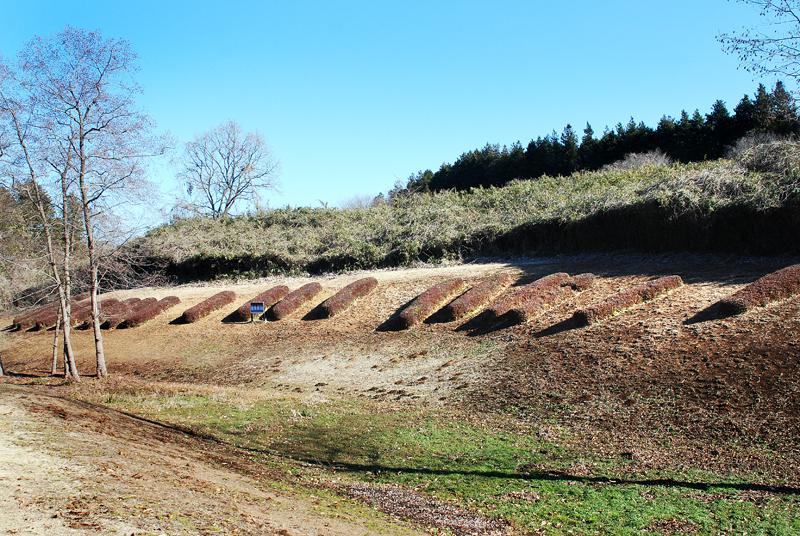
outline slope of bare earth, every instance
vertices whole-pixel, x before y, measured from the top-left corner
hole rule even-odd
[[[138,329],[109,331],[105,340],[111,374],[141,382],[169,382],[238,389],[243,397],[292,397],[313,404],[346,397],[367,398],[377,403],[452,407],[490,421],[498,412],[516,419],[543,437],[560,437],[586,451],[629,459],[632,472],[687,465],[717,471],[745,467],[776,483],[800,484],[800,298],[796,297],[731,318],[710,318],[701,313],[710,305],[765,274],[799,260],[795,258],[746,258],[680,254],[655,256],[621,255],[566,256],[533,260],[370,272],[316,279],[324,289],[314,302],[284,321],[252,324],[225,324],[221,320],[237,306],[268,286],[284,283],[295,289],[311,278],[275,278],[249,283],[134,290],[116,293],[118,297],[178,295],[184,302]],[[506,327],[485,325],[473,318],[451,323],[428,322],[403,333],[378,328],[419,292],[451,277],[462,277],[472,283],[501,272],[517,274],[521,284],[556,271],[596,273],[598,283],[528,324]],[[679,274],[687,284],[670,294],[590,327],[576,327],[568,321],[577,308],[608,298],[620,290],[653,277]],[[10,347],[4,355],[5,366],[16,375],[6,382],[29,382],[48,371],[52,332],[7,334]],[[348,283],[366,275],[376,276],[380,287],[341,315],[329,320],[312,319],[311,308]],[[192,325],[170,325],[182,310],[223,289],[236,291],[236,303]],[[91,333],[79,332],[75,337],[83,373],[92,371]],[[754,458],[748,445],[758,445],[762,453]]]

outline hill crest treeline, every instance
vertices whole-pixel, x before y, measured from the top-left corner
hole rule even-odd
[[[598,139],[588,122],[580,139],[572,126],[568,124],[559,136],[554,130],[550,135],[531,140],[525,148],[518,141],[510,146],[488,144],[482,148],[464,153],[452,164],[445,163],[435,172],[427,170],[410,175],[405,188],[394,189],[393,196],[402,191],[419,192],[452,189],[462,190],[480,186],[501,186],[515,179],[531,179],[543,176],[565,176],[578,171],[592,171],[621,160],[627,155],[660,150],[673,160],[684,163],[717,159],[723,157],[730,146],[750,132],[762,132],[785,136],[800,134],[800,119],[795,99],[779,80],[770,93],[763,84],[759,85],[753,98],[745,94],[731,114],[722,100],[716,100],[708,114],[702,115],[697,109],[691,116],[684,110],[677,119],[664,115],[655,128],[630,119],[627,124],[618,123],[614,129],[607,129]]]

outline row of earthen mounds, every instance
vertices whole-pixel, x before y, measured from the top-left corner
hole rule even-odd
[[[320,294],[323,290],[321,284],[317,282],[313,282],[303,285],[291,292],[286,285],[276,286],[266,290],[244,303],[239,308],[223,320],[227,321],[244,322],[251,320],[251,303],[263,303],[264,311],[262,317],[275,321],[283,320],[305,306]],[[310,314],[310,318],[331,318],[347,310],[358,300],[366,296],[378,287],[378,281],[373,276],[355,280],[315,307]]]
[[[683,285],[682,279],[676,275],[672,275],[645,282],[624,290],[600,302],[574,312],[573,320],[579,325],[590,325],[620,314],[635,306],[655,299]]]
[[[179,303],[180,299],[174,296],[169,296],[160,300],[152,297],[146,298],[130,298],[123,300],[112,298],[103,298],[98,301],[98,305],[100,325],[102,329],[128,328],[137,326],[153,318],[167,309]],[[53,328],[59,322],[60,310],[60,304],[56,302],[35,309],[13,320],[12,329],[19,331],[37,331]],[[90,300],[84,296],[80,296],[76,299],[71,300],[70,306],[71,326],[80,329],[86,329],[91,326],[92,308]]]

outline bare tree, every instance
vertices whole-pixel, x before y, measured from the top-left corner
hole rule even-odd
[[[737,55],[743,67],[753,73],[760,75],[774,75],[791,78],[798,82],[800,78],[800,0],[737,0],[743,3],[756,7],[764,23],[750,28],[744,28],[738,32],[721,34],[717,37],[726,52]]]
[[[23,64],[33,96],[46,111],[46,124],[56,155],[71,162],[69,169],[62,176],[62,187],[65,198],[69,195],[68,177],[74,178],[81,215],[90,275],[89,286],[96,361],[97,377],[106,377],[107,372],[98,298],[99,274],[102,261],[102,227],[103,215],[111,212],[121,203],[136,196],[138,188],[145,184],[143,162],[149,157],[163,152],[163,148],[152,134],[152,124],[149,118],[137,109],[135,98],[139,91],[133,80],[135,70],[135,55],[126,41],[115,39],[105,39],[98,33],[68,27],[53,38],[35,38],[22,53]]]
[[[260,191],[274,188],[278,165],[261,137],[256,133],[243,133],[241,127],[233,121],[229,121],[200,136],[186,145],[182,171],[179,176],[183,181],[190,199],[189,206],[195,211],[207,214],[215,218],[224,218],[230,215],[236,203],[257,200]]]
[[[63,243],[63,249],[59,252],[54,236],[53,222],[50,213],[49,199],[40,183],[40,176],[46,176],[49,147],[38,122],[40,110],[37,101],[25,93],[25,84],[19,82],[7,67],[0,65],[0,112],[16,140],[15,151],[7,151],[2,174],[10,178],[15,189],[22,192],[31,202],[35,208],[41,227],[45,245],[45,253],[51,276],[58,293],[62,318],[64,323],[63,336],[64,343],[65,377],[80,380],[71,341],[71,313],[70,308],[71,296],[69,259],[71,248],[69,240]],[[56,168],[63,184],[71,166],[71,150]],[[71,234],[71,229],[64,227],[65,236]],[[67,223],[66,211],[62,222]]]

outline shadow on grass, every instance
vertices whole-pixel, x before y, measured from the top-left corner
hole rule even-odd
[[[740,312],[735,311],[721,303],[717,302],[700,311],[688,319],[684,321],[684,325],[689,325],[728,318],[735,316]]]
[[[535,336],[539,338],[550,336],[569,331],[586,327],[586,324],[579,321],[572,316],[560,322],[552,325],[536,333]]]

